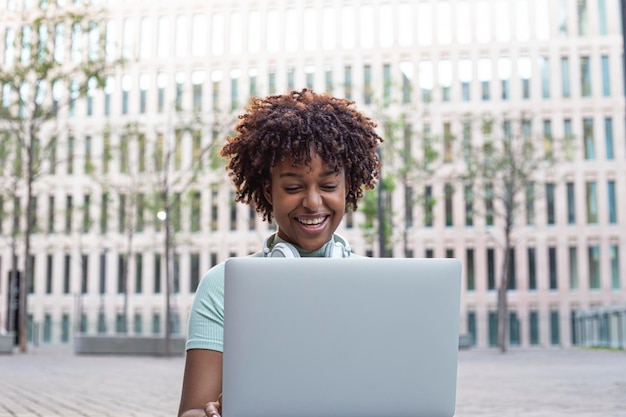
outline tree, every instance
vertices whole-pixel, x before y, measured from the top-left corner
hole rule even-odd
[[[361,226],[367,239],[371,241],[377,239],[379,256],[392,256],[390,245],[401,238],[404,257],[410,257],[409,240],[409,233],[413,225],[412,211],[415,206],[426,201],[430,198],[427,194],[416,190],[416,186],[425,182],[435,171],[438,165],[439,155],[435,148],[436,140],[427,132],[416,133],[417,113],[409,103],[394,103],[385,95],[381,103],[372,105],[372,117],[381,127],[384,142],[378,150],[382,165],[380,181],[378,188],[365,192],[361,210],[367,219]],[[399,183],[404,197],[404,213],[398,214],[392,212],[392,197]],[[400,236],[394,235],[395,230],[400,230]]]
[[[523,230],[521,218],[532,222],[535,201],[539,196],[537,185],[557,174],[550,169],[557,161],[557,155],[565,154],[557,147],[562,143],[556,140],[547,132],[538,136],[531,134],[531,116],[523,114],[515,121],[506,115],[497,118],[487,114],[479,118],[467,115],[463,121],[464,129],[470,129],[478,122],[480,126],[480,135],[473,140],[469,135],[464,135],[465,139],[455,148],[461,151],[450,179],[450,183],[461,183],[464,187],[466,203],[473,213],[479,213],[482,209],[474,202],[483,201],[482,213],[485,219],[485,223],[493,240],[499,244],[503,253],[503,258],[497,286],[497,343],[501,352],[505,352],[507,345],[508,303],[507,296],[511,273],[511,254],[516,242]]]
[[[166,288],[164,355],[169,357],[172,320],[171,301],[174,273],[173,263],[175,240],[175,235],[180,229],[180,217],[183,196],[191,191],[203,173],[217,171],[223,162],[217,155],[226,135],[234,125],[235,118],[231,112],[224,112],[214,109],[210,116],[205,119],[198,113],[187,116],[181,111],[175,112],[175,118],[167,128],[163,136],[157,139],[158,143],[154,144],[153,166],[154,170],[152,177],[153,203],[158,211],[159,219],[163,221],[164,231],[165,278]],[[193,152],[191,159],[185,162],[181,160],[180,149],[184,139],[191,139]],[[206,127],[210,127],[210,135],[203,135],[202,132]],[[194,215],[192,206],[192,219]]]
[[[0,130],[6,139],[11,159],[16,162],[12,173],[17,185],[13,201],[22,201],[23,208],[14,205],[14,236],[20,235],[24,238],[23,249],[24,268],[20,278],[19,309],[19,344],[21,352],[27,352],[27,285],[31,280],[32,270],[30,250],[34,213],[34,184],[43,172],[42,168],[49,155],[55,151],[57,133],[67,127],[57,122],[56,116],[65,110],[72,114],[77,99],[86,94],[88,90],[102,87],[104,75],[108,67],[113,64],[105,59],[104,37],[101,28],[102,14],[85,3],[59,6],[54,3],[42,2],[39,7],[24,11],[3,13],[3,23],[7,32],[6,60],[0,68],[1,101],[0,106]]]

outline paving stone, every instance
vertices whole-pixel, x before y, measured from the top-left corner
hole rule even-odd
[[[504,355],[494,350],[471,349],[459,351],[456,417],[626,417],[626,352],[582,349],[525,348],[511,350]],[[118,416],[145,417],[175,416],[178,408],[184,363],[184,357],[168,358],[129,356],[76,356],[70,347],[48,346],[32,348],[27,354],[0,355],[0,417],[73,416],[108,417]]]

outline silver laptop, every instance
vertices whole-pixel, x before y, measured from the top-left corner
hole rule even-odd
[[[451,259],[411,259],[369,258],[345,259],[311,258],[285,259],[248,257],[228,259],[225,265],[225,316],[223,370],[223,417],[452,417],[455,412],[461,273],[460,261]]]

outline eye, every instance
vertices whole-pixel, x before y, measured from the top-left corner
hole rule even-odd
[[[292,186],[286,186],[285,185],[284,190],[289,193],[293,193],[298,192],[301,188],[300,186],[296,185]]]
[[[338,184],[336,183],[332,183],[334,184],[328,184],[322,185],[322,189],[326,190],[327,191],[332,191],[337,189],[338,188]]]

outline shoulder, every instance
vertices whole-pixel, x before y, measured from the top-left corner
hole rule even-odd
[[[201,280],[198,288],[198,292],[206,290],[217,289],[221,288],[223,292],[225,272],[225,261],[224,261],[210,268],[203,276]],[[263,257],[263,252],[258,252],[247,256],[250,257]]]

